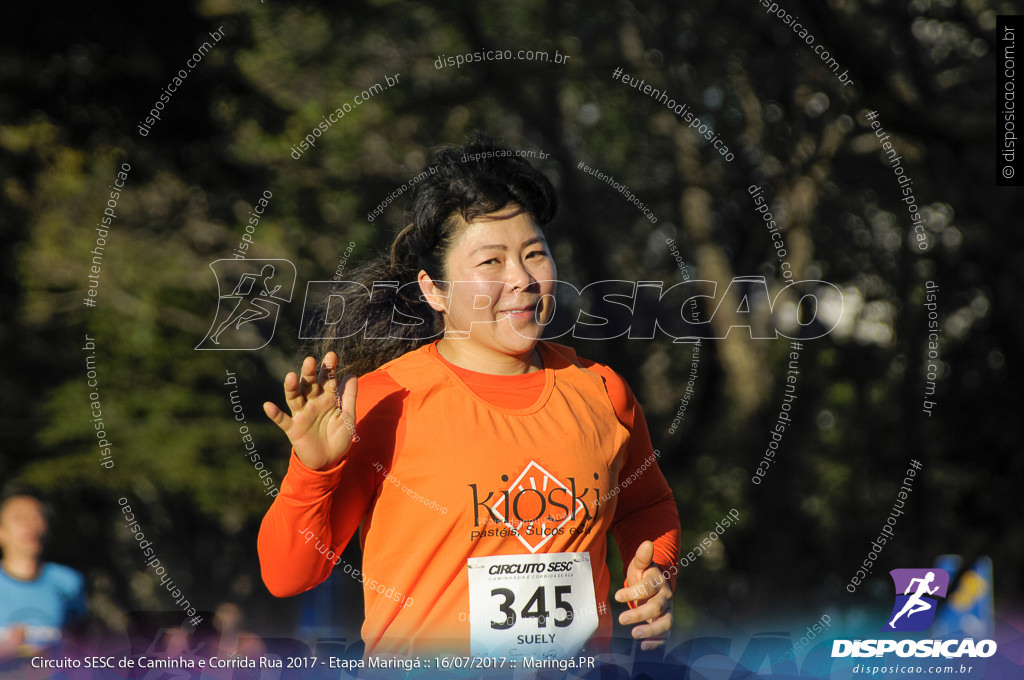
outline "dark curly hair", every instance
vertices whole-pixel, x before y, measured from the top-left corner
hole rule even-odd
[[[479,133],[468,145],[443,149],[426,169],[427,176],[414,188],[410,223],[396,235],[389,252],[352,271],[351,281],[339,282],[320,311],[308,336],[316,339],[308,349],[320,359],[330,351],[338,352],[340,372],[362,375],[444,334],[443,315],[431,308],[422,295],[416,278],[421,269],[443,290],[445,278],[444,260],[460,232],[460,225],[516,203],[541,227],[551,222],[557,210],[557,197],[551,182],[522,157],[516,157],[511,149],[495,145],[491,139]],[[341,319],[333,320],[328,313],[333,309],[342,309]]]

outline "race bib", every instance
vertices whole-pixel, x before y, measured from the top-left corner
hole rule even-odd
[[[508,555],[468,558],[470,603],[471,651],[472,655],[497,657],[568,658],[576,655],[599,627],[591,563],[588,552]]]

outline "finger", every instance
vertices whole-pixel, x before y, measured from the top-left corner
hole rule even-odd
[[[330,351],[326,353],[322,362],[322,367],[329,371],[337,368],[339,363],[337,355],[334,351]]]
[[[631,602],[647,598],[652,595],[652,591],[647,589],[645,585],[641,584],[624,588],[617,590],[614,597],[617,602]]]
[[[636,579],[630,579],[635,581],[639,580],[641,574],[650,567],[653,562],[654,552],[654,543],[648,540],[641,543],[636,552],[628,568],[630,572],[636,572]],[[628,572],[626,576],[631,576]]]
[[[642,651],[647,651],[659,648],[666,644],[668,636],[666,635],[660,638],[646,639],[642,641],[640,646]]]
[[[318,374],[318,381],[321,387],[326,390],[330,388],[331,383],[335,380],[335,370],[337,366],[337,355],[332,351],[326,354],[321,364]]]
[[[638,625],[631,630],[631,636],[635,639],[643,639],[648,640],[653,639],[666,638],[670,632],[672,621],[672,615],[667,613],[647,622],[643,625]]]
[[[353,374],[348,374],[343,378],[342,385],[342,391],[340,397],[340,403],[342,411],[351,418],[352,422],[355,422],[357,391],[358,393],[358,382],[357,377]]]
[[[337,373],[339,366],[338,358],[335,352],[331,351],[326,354],[321,372],[322,380],[326,378],[325,387],[325,392],[333,396],[335,402],[335,406],[338,411],[342,411],[341,392],[339,389],[339,385]]]
[[[311,357],[306,357],[300,369],[300,374],[290,373],[285,378],[285,390],[286,402],[292,414],[294,414],[303,407],[310,398],[316,394],[312,391],[316,384],[316,361]]]
[[[296,398],[301,396],[300,384],[300,380],[298,376],[295,372],[289,372],[285,377],[283,385],[286,399]]]
[[[263,405],[264,411],[269,418],[286,433],[290,429],[292,422],[291,417],[286,414],[275,404],[271,402],[265,402]]]
[[[285,402],[291,413],[293,414],[299,411],[305,404],[306,398],[303,392],[301,380],[295,372],[289,372],[286,376],[283,384],[284,388]]]
[[[337,368],[339,362],[337,354],[333,350],[326,353],[324,360],[324,364],[329,367],[333,368]]]
[[[320,377],[318,373],[318,367],[315,358],[308,356],[303,361],[301,372],[302,391],[309,399],[313,398],[319,394],[320,386]]]
[[[615,595],[616,601],[623,602],[628,602],[642,600],[653,597],[655,594],[659,593],[666,582],[663,576],[655,570],[649,570],[648,573],[633,586],[628,586],[617,591]]]
[[[668,613],[670,608],[670,599],[667,597],[654,597],[632,609],[630,609],[620,614],[619,619],[620,624],[625,625],[633,625],[656,619]]]

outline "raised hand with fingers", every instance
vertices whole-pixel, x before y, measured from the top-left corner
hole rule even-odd
[[[632,637],[643,640],[640,649],[649,650],[664,645],[669,635],[672,623],[671,589],[663,574],[663,568],[653,562],[654,546],[651,541],[644,541],[638,548],[635,555],[627,568],[627,587],[616,591],[615,599],[620,602],[636,602],[636,607],[621,613],[619,620],[622,625],[644,624],[632,629]]]
[[[290,417],[273,402],[264,403],[264,412],[289,438],[300,461],[313,470],[324,470],[334,467],[343,459],[353,441],[359,441],[355,431],[356,413],[357,379],[353,374],[343,377],[340,395],[336,374],[338,358],[335,352],[328,352],[319,370],[313,357],[306,357],[301,368],[301,375],[291,372],[285,377],[284,388],[286,403],[291,413]]]

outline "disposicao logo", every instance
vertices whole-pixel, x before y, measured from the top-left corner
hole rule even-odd
[[[889,571],[895,586],[895,600],[890,617],[882,632],[917,632],[927,630],[933,623],[937,609],[938,598],[946,598],[949,582],[949,573],[943,569],[896,569]],[[983,640],[976,643],[972,638],[940,640],[935,639],[913,640],[834,640],[831,657],[872,657],[894,652],[901,657],[989,657],[995,654],[997,646],[994,640]]]
[[[895,569],[890,572],[895,584],[896,596],[890,620],[881,630],[886,632],[897,631],[907,632],[927,630],[932,624],[937,610],[937,598],[946,598],[950,574],[942,569]]]
[[[294,264],[284,259],[222,259],[209,264],[217,278],[218,290],[218,306],[210,329],[196,350],[257,350],[268,344],[273,335],[282,305],[291,301],[297,274]]]

